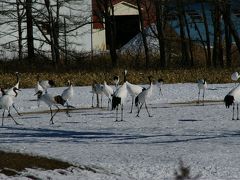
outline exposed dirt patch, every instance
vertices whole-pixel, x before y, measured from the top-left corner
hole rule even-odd
[[[18,172],[25,170],[25,168],[38,168],[46,170],[63,169],[69,168],[70,167],[74,165],[59,160],[46,158],[45,157],[26,155],[28,154],[12,153],[0,151],[0,173],[2,173],[8,176],[18,175]]]

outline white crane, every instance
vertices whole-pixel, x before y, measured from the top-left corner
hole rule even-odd
[[[35,93],[37,93],[39,91],[44,91],[43,87],[40,85],[39,81],[37,81],[37,84],[35,86]]]
[[[126,82],[128,92],[132,98],[132,103],[130,113],[132,113],[134,101],[136,96],[144,90],[145,88],[142,87],[138,85],[132,84],[127,81]]]
[[[144,104],[145,104],[145,107],[147,111],[149,117],[152,117],[149,112],[148,109],[146,101],[152,94],[153,85],[152,82],[152,76],[148,76],[148,77],[150,84],[148,88],[144,90],[139,94],[138,95],[135,99],[135,105],[138,107],[138,111],[136,116],[139,117],[139,114],[141,109]]]
[[[4,120],[4,116],[6,109],[8,112],[8,116],[12,118],[11,119],[15,122],[15,124],[19,125],[15,120],[11,114],[10,111],[10,107],[13,106],[14,102],[13,98],[14,100],[14,96],[15,97],[18,95],[17,90],[20,90],[15,87],[13,87],[13,92],[16,94],[13,96],[9,94],[5,94],[5,92],[1,87],[2,96],[0,98],[0,108],[3,109],[2,120],[2,127],[3,125]]]
[[[239,120],[239,108],[238,106],[240,102],[240,85],[238,85],[238,86],[234,88],[225,96],[224,100],[226,108],[229,108],[232,104],[233,108],[233,111],[232,120],[235,120],[234,116],[235,106],[236,103],[237,105],[237,118],[236,120]]]
[[[68,88],[67,88],[62,92],[61,96],[63,100],[65,100],[67,107],[67,112],[66,112],[69,117],[70,117],[69,110],[70,105],[69,104],[69,99],[70,101],[73,97],[74,93],[72,84],[70,80],[68,80]]]
[[[47,89],[55,85],[54,81],[52,80],[41,80],[40,82],[40,76],[38,73],[37,78],[37,82],[35,86],[35,93],[39,92],[40,91],[45,92],[43,91],[47,91]],[[40,105],[39,96],[38,98],[37,96],[37,102],[39,108]]]
[[[162,90],[162,86],[164,81],[163,79],[159,78],[156,83],[157,87],[158,85],[159,91],[159,95],[162,95],[163,96]]]
[[[40,78],[39,74],[38,73],[37,78],[37,85],[35,87],[35,91],[37,91],[36,94],[40,89],[41,91],[41,87],[42,87],[45,92],[48,88],[55,86],[55,82],[52,80],[41,80],[41,82],[39,78]],[[38,86],[39,84],[40,86]]]
[[[199,88],[198,97],[198,104],[200,101],[200,92],[202,89],[203,93],[202,92],[203,96],[202,94],[203,100],[203,104],[204,106],[204,102],[205,92],[207,88],[207,83],[205,79],[199,79],[201,80],[197,80],[198,90]]]
[[[20,74],[19,72],[15,72],[16,78],[16,84],[12,87],[9,89],[5,91],[4,90],[4,94],[7,94],[12,96],[13,97],[17,97],[15,92],[14,89],[16,90],[16,89],[20,91],[19,88],[20,76],[19,78]],[[22,115],[18,112],[17,107],[16,109],[14,102],[12,105],[15,110],[19,116]]]
[[[95,107],[99,107],[99,94],[101,97],[101,109],[102,107],[102,96],[104,92],[103,91],[103,85],[98,83],[95,81],[94,81],[92,85],[92,92],[91,90],[92,96],[92,107],[94,107],[94,96],[96,93],[97,99],[97,106]]]
[[[126,76],[127,72],[125,69],[124,74],[124,82],[121,86],[117,88],[113,95],[112,100],[112,110],[116,109],[116,121],[118,121],[118,109],[120,105],[121,107],[121,121],[123,121],[123,106],[125,102],[127,96],[128,90],[127,92]]]
[[[57,104],[61,104],[63,107],[66,102],[62,97],[62,96],[59,95],[55,96],[52,95],[47,92],[46,91],[43,95],[43,92],[42,91],[38,91],[35,95],[37,95],[38,99],[44,102],[49,106],[51,115],[50,121],[52,125],[53,123],[54,125],[53,118],[59,111],[60,110]],[[57,109],[57,111],[53,114],[52,110],[52,106],[56,107]]]
[[[35,93],[39,92],[37,91],[42,91],[43,92],[44,91],[43,87],[39,84],[39,81],[37,81],[37,83],[35,87]],[[39,96],[38,98],[37,96],[37,100],[38,108],[40,105]]]
[[[112,96],[114,92],[112,87],[107,84],[106,81],[104,81],[103,86],[103,92],[106,96],[108,99],[108,108],[109,110],[109,105],[111,101]]]

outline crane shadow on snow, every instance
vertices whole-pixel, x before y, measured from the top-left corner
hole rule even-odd
[[[21,117],[17,119],[26,119],[24,120],[29,119],[40,119],[42,117],[34,116],[24,116],[26,117]]]
[[[201,100],[198,104],[198,101],[196,100],[192,101],[178,102],[169,103],[169,104],[176,105],[202,105],[203,102]],[[206,100],[204,101],[205,105],[216,105],[223,104],[224,101],[222,100]]]
[[[109,132],[94,132],[88,131],[82,132],[67,130],[57,130],[41,128],[31,128],[11,127],[0,127],[0,129],[4,130],[5,132],[0,132],[0,139],[1,143],[11,143],[33,142],[41,142],[45,141],[50,142],[50,141],[59,142],[83,142],[85,139],[87,144],[87,140],[95,139],[102,139],[117,138],[121,136],[121,134],[117,134]],[[12,132],[6,132],[6,131],[10,130]],[[60,138],[59,140],[55,138]],[[31,140],[28,139],[31,138]]]
[[[84,108],[70,108],[69,111],[70,112],[74,114],[75,113],[80,113],[84,115],[103,115],[109,113],[103,110],[105,109],[97,108],[86,108],[82,107]],[[47,110],[33,111],[25,112],[21,112],[22,115],[40,114],[46,114],[50,113],[50,111],[48,108]],[[67,110],[67,108],[63,108],[65,109],[59,109],[59,112],[66,112]],[[52,109],[53,112],[55,112],[58,110],[56,109]],[[100,109],[103,112],[99,112]]]
[[[100,116],[100,118],[113,118],[116,116],[113,116],[113,111],[104,111],[103,109],[99,109],[100,111],[100,112],[96,110],[98,109],[87,108],[77,108],[73,109],[70,109],[69,112],[70,112],[72,116],[77,116],[75,115],[79,114],[83,116]],[[36,119],[41,118],[41,116],[37,117],[38,116],[32,116],[30,115],[35,115],[40,114],[38,115],[45,114],[49,114],[50,112],[50,110],[44,110],[40,111],[24,112],[23,112],[20,114],[25,115],[24,117],[20,117],[20,119],[29,119],[33,118]],[[60,108],[59,113],[64,112],[66,112],[66,109],[61,109]],[[56,109],[51,110],[54,112],[56,112]]]
[[[212,101],[206,102],[205,100],[204,105],[200,100],[200,103],[197,103],[197,101],[189,101],[187,102],[176,102],[163,104],[163,106],[156,106],[152,105],[151,107],[148,107],[153,109],[164,108],[168,108],[183,107],[181,108],[188,107],[205,107],[209,106],[224,105],[223,102],[224,101]]]
[[[161,105],[163,106],[154,106],[154,104],[152,104],[149,108],[155,109],[162,108],[166,108],[183,107],[200,106],[204,107],[204,106],[208,106],[223,105],[223,100],[205,100],[205,105],[203,106],[201,100],[199,104],[197,101],[176,102],[170,103],[165,103]],[[79,108],[77,107],[75,108],[70,108],[69,111],[72,114],[80,114],[86,116],[101,116],[101,115],[105,117],[107,115],[112,115],[114,111],[110,111],[105,108],[91,108],[83,107]],[[50,113],[50,110],[43,110],[39,111],[35,111],[25,112],[21,112],[22,115],[28,115],[41,114],[45,114]],[[65,109],[60,109],[59,112],[65,112],[68,110],[64,108]],[[56,112],[56,109],[53,109],[53,112]],[[32,118],[36,118],[38,117],[34,117]],[[21,118],[24,119],[24,118],[25,117]],[[29,116],[28,119],[30,118]],[[108,117],[111,118],[113,117]],[[25,119],[27,119],[26,117]]]
[[[149,140],[150,136],[146,137],[147,136],[139,136],[139,138],[147,138],[146,141],[142,142],[136,142],[136,140],[135,138],[133,142],[129,141],[127,141],[112,143],[115,144],[164,144],[183,143],[187,142],[202,141],[212,140],[216,139],[216,140],[224,138],[239,138],[240,136],[240,131],[238,132],[232,132],[219,134],[213,135],[204,134],[200,135],[188,135],[170,134],[164,134],[156,136],[155,137],[153,140]],[[233,140],[232,143],[236,144],[235,140],[234,142]]]
[[[150,107],[153,109],[160,108],[167,108],[182,107],[190,107],[194,106],[199,107],[197,106],[203,107],[208,106],[225,105],[224,104],[223,100],[205,100],[204,105],[205,106],[203,106],[203,102],[201,101],[198,103],[197,101],[193,101],[179,102],[175,102],[163,104],[164,106],[154,106]]]
[[[204,120],[194,119],[180,119],[177,121],[184,122],[193,122],[202,121]]]
[[[184,142],[199,141],[215,139],[228,138],[240,138],[240,131],[224,131],[219,134],[219,131],[207,133],[203,132],[202,134],[186,134],[168,133],[150,134],[126,133],[118,133],[106,131],[105,132],[97,131],[84,131],[62,130],[58,130],[42,128],[33,128],[11,127],[0,127],[0,139],[1,143],[53,143],[77,143],[88,144],[92,142],[109,142],[109,144],[160,144],[179,143]]]

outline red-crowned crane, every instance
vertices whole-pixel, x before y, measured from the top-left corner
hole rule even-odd
[[[235,107],[235,103],[237,106],[237,118],[236,120],[239,120],[239,108],[238,106],[240,102],[240,85],[238,85],[238,86],[234,88],[225,96],[224,100],[226,108],[229,108],[232,104],[233,108],[233,111],[232,120],[235,120],[234,115]]]
[[[116,109],[116,121],[118,121],[118,109],[120,105],[121,109],[121,120],[119,121],[123,121],[123,106],[126,100],[128,91],[127,92],[126,76],[127,72],[125,69],[123,76],[124,74],[124,82],[121,86],[117,88],[113,95],[112,100],[112,108],[113,110]]]
[[[15,89],[19,90],[20,77],[20,73],[19,72],[15,72],[16,80],[16,84],[12,87],[9,89],[5,91],[4,90],[5,94],[10,95],[13,97],[17,97],[15,92],[14,89],[17,90]],[[12,106],[15,110],[19,116],[21,115],[18,111],[16,107],[15,106],[14,101],[12,105]]]
[[[15,123],[15,124],[19,125],[12,116],[10,112],[10,107],[13,106],[14,102],[14,97],[17,97],[18,93],[17,90],[20,90],[15,87],[13,87],[14,96],[11,94],[5,94],[5,92],[1,87],[2,96],[0,98],[0,108],[3,109],[2,120],[2,127],[3,125],[4,120],[4,116],[6,109],[8,112],[8,116],[10,116]]]
[[[67,109],[66,113],[70,118],[69,109],[70,105],[69,104],[69,100],[71,100],[73,98],[74,94],[74,92],[72,84],[70,80],[68,80],[68,87],[62,92],[61,96],[63,100],[64,100],[66,105],[67,105]]]
[[[202,95],[203,99],[203,106],[204,104],[205,92],[207,88],[207,83],[205,79],[201,79],[197,80],[197,85],[199,90],[198,93],[198,104],[200,101],[200,91],[202,90],[203,91]]]
[[[50,120],[51,124],[54,124],[53,119],[54,117],[59,111],[60,110],[57,104],[61,104],[63,107],[66,102],[62,97],[61,95],[54,96],[48,93],[47,90],[43,95],[43,92],[42,91],[38,91],[35,95],[37,95],[38,99],[44,102],[49,106],[50,110],[51,116]],[[52,106],[54,106],[58,109],[57,110],[53,115],[52,109]]]
[[[148,76],[148,77],[150,84],[148,88],[144,90],[139,94],[138,95],[135,99],[135,104],[138,108],[138,111],[136,116],[139,117],[139,114],[141,109],[144,104],[145,104],[145,107],[147,111],[149,117],[152,117],[149,112],[148,109],[146,101],[152,94],[153,86],[152,80],[152,76]]]
[[[100,97],[101,104],[100,106],[102,109],[102,96],[104,92],[103,91],[103,85],[98,83],[95,81],[94,81],[92,85],[92,92],[91,90],[92,96],[92,107],[94,107],[94,96],[96,93],[97,101],[97,106],[95,107],[99,107],[99,95]]]
[[[130,113],[132,113],[134,101],[136,96],[144,90],[145,88],[142,87],[138,85],[132,84],[127,81],[126,82],[128,92],[132,98],[132,103]]]
[[[114,92],[112,87],[107,84],[106,81],[104,81],[103,86],[103,92],[106,96],[108,99],[108,110],[110,106],[109,107],[111,100],[112,96]]]

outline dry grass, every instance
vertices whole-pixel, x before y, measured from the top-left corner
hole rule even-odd
[[[232,82],[231,77],[232,72],[240,70],[240,68],[236,69],[209,69],[202,68],[198,69],[181,69],[159,70],[128,70],[128,78],[127,76],[128,81],[134,83],[139,84],[144,83],[148,83],[147,75],[152,75],[156,81],[159,77],[160,78],[164,79],[165,83],[175,83],[196,82],[197,79],[202,78],[206,78],[208,83],[227,83]],[[70,72],[65,72],[59,73],[55,72],[33,73],[26,72],[26,73],[22,72],[20,79],[20,88],[30,88],[35,86],[37,79],[37,74],[40,74],[40,79],[51,79],[55,81],[57,86],[65,86],[68,79],[72,81],[75,86],[91,85],[94,80],[100,83],[102,83],[105,79],[109,84],[113,84],[112,77],[115,75],[119,75],[121,80],[123,79],[123,73],[124,69],[115,69],[107,71],[79,71],[68,73]],[[0,73],[0,80],[1,84],[0,87],[7,88],[11,87],[15,83],[16,79],[14,73]]]
[[[6,174],[4,175],[12,176],[18,174],[18,172],[25,170],[25,168],[39,168],[47,170],[60,169],[65,169],[74,165],[72,165],[68,163],[57,160],[47,158],[36,156],[32,156],[24,154],[14,153],[9,153],[1,151],[0,152],[0,172]]]

